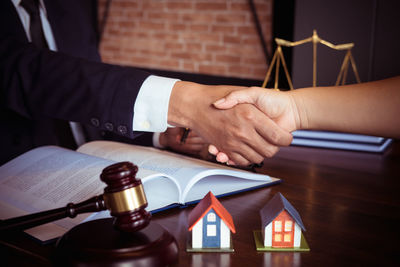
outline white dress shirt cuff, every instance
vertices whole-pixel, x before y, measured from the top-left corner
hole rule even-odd
[[[163,149],[165,148],[164,146],[160,144],[159,140],[161,133],[159,132],[155,132],[153,135],[153,139],[152,140],[153,142],[153,146],[157,148]]]
[[[134,107],[133,127],[133,131],[162,132],[163,132],[167,129],[168,111],[169,101],[173,86],[179,80],[152,75],[143,82],[135,102]]]

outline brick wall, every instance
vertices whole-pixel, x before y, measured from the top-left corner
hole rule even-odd
[[[263,80],[266,73],[267,65],[247,0],[113,0],[110,7],[107,23],[104,29],[100,50],[104,62],[156,69],[234,77],[257,79]],[[257,12],[266,42],[270,45],[272,36],[271,24],[272,20],[272,0],[254,0]],[[99,17],[101,21],[106,0],[99,0]]]

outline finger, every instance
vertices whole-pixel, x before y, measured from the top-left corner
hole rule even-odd
[[[218,155],[216,154],[220,151],[213,145],[209,145],[208,148],[208,152],[213,155]]]
[[[225,163],[229,161],[229,157],[224,153],[223,152],[219,152],[218,154],[217,152],[216,159],[217,161],[223,163]]]
[[[227,154],[228,158],[233,161],[238,165],[243,166],[253,163],[258,163],[264,160],[264,156],[257,151],[262,149],[255,149],[252,145],[256,146],[259,144],[264,144],[265,140],[264,140],[259,136],[257,134],[253,134],[252,137],[246,140],[242,138],[240,142],[232,145],[231,147],[235,147],[233,151],[223,150],[225,154]],[[251,139],[255,138],[255,142]]]
[[[291,133],[286,130],[283,129],[274,122],[274,121],[267,117],[264,117],[264,119],[262,123],[262,125],[257,126],[256,129],[260,136],[262,136],[268,143],[273,145],[276,146],[288,146],[291,144],[293,137]]]
[[[264,158],[269,158],[276,154],[280,148],[276,145],[272,144],[266,140],[258,133],[257,132],[248,142],[248,146],[252,149],[254,153],[250,154],[252,152],[247,152],[247,154],[241,154],[243,155],[253,163],[257,164],[264,160]],[[251,154],[251,159],[250,157]]]
[[[228,109],[238,104],[243,103],[255,104],[256,102],[257,97],[254,93],[254,90],[240,90],[232,92],[225,97],[218,100],[213,103],[213,104],[216,108],[223,109]]]
[[[236,153],[234,153],[227,156],[230,158],[230,161],[234,162],[239,166],[247,166],[254,162],[252,162],[248,160],[240,154]]]
[[[193,137],[186,139],[186,142],[184,143],[189,144],[198,144],[205,145],[206,143],[203,138],[199,137],[195,136],[197,137]]]
[[[230,160],[228,160],[227,165],[230,165],[235,166],[236,164],[234,161]]]

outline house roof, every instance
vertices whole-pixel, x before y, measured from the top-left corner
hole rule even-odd
[[[231,216],[229,213],[212,193],[211,190],[196,206],[189,214],[189,231],[191,231],[195,224],[202,218],[207,214],[210,209],[214,209],[214,210],[218,215],[225,223],[234,234],[236,232],[234,224]]]
[[[260,211],[262,226],[263,227],[267,226],[267,225],[275,219],[283,210],[286,210],[292,217],[296,222],[302,229],[304,231],[306,231],[300,216],[296,209],[292,206],[289,202],[282,194],[278,192]]]

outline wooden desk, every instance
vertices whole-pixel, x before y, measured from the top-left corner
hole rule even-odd
[[[232,215],[237,231],[233,236],[234,253],[186,253],[187,216],[192,207],[184,209],[175,209],[153,215],[153,220],[167,228],[177,238],[180,248],[179,261],[175,266],[269,266],[273,264],[277,266],[390,266],[400,266],[400,143],[396,141],[384,155],[298,147],[283,148],[274,158],[265,160],[264,167],[258,171],[284,179],[282,184],[220,199],[222,203]],[[252,231],[260,228],[259,210],[277,192],[281,192],[299,212],[306,228],[305,236],[311,248],[311,252],[293,253],[260,253],[256,251]],[[7,246],[1,245],[2,256],[6,254],[9,266],[21,266],[25,264],[40,266],[50,265],[49,259],[53,249],[52,245],[42,246],[22,235],[11,238]]]

